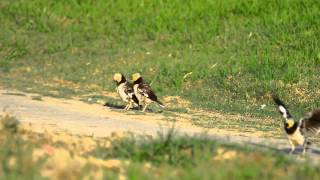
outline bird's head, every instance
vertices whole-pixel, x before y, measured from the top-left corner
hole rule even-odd
[[[132,80],[133,82],[137,82],[138,80],[142,79],[142,77],[140,73],[134,73],[136,74],[132,74]]]
[[[123,82],[121,81],[125,80],[124,76],[120,73],[115,73],[113,77],[113,80],[118,83]]]
[[[290,118],[286,120],[285,123],[286,128],[290,128],[293,127],[295,122],[294,119]]]

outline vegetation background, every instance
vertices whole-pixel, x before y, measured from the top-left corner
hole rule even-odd
[[[193,106],[198,108],[265,115],[274,114],[274,106],[259,109],[264,104],[271,105],[270,96],[273,92],[282,98],[300,115],[305,109],[309,110],[320,105],[319,76],[320,64],[320,2],[316,0],[267,0],[176,0],[172,1],[160,0],[151,1],[145,0],[125,0],[109,1],[87,0],[1,0],[0,5],[0,61],[1,85],[39,93],[46,95],[69,97],[90,92],[113,91],[112,74],[116,72],[122,72],[129,78],[132,73],[141,72],[160,97],[166,95],[177,95],[191,101]]]
[[[294,115],[302,115],[305,111],[320,107],[320,0],[141,0],[117,0],[111,1],[90,0],[0,0],[0,87],[12,88],[27,92],[34,92],[44,95],[69,98],[92,93],[101,94],[114,90],[113,73],[122,72],[129,78],[132,73],[140,72],[161,98],[168,95],[181,97],[192,102],[193,108],[234,113],[250,114],[256,116],[278,116],[270,99],[272,93],[277,94],[288,104]],[[39,169],[44,167],[45,159],[54,157],[45,156],[38,161],[31,160],[35,149],[48,153],[48,146],[51,152],[63,152],[71,162],[81,159],[97,158],[99,163],[92,163],[75,171],[67,171],[70,167],[57,171],[56,177],[64,177],[65,173],[69,173],[67,177],[88,177],[82,174],[101,167],[101,163],[111,158],[120,159],[122,163],[129,160],[131,164],[111,170],[103,168],[104,177],[116,178],[123,174],[132,179],[156,178],[174,179],[178,177],[188,179],[232,178],[236,179],[261,178],[297,179],[302,178],[319,179],[319,167],[300,164],[274,152],[262,152],[244,148],[218,144],[209,140],[195,139],[173,139],[168,135],[156,140],[137,141],[129,138],[115,140],[110,148],[101,147],[98,141],[94,149],[87,150],[75,155],[73,149],[68,147],[68,142],[55,142],[33,133],[23,131],[19,133],[10,129],[16,128],[16,124],[5,125],[10,117],[2,117],[0,129],[0,176],[9,179],[27,178],[32,179],[42,177]],[[225,152],[229,156],[238,158],[225,159]],[[34,140],[27,141],[26,136]],[[56,150],[63,147],[68,150]]]

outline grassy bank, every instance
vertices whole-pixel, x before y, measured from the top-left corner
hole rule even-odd
[[[268,1],[254,0],[214,0],[186,1],[182,0],[170,1],[159,0],[155,1],[133,0],[106,1],[83,0],[57,0],[53,2],[48,0],[1,0],[0,5],[0,64],[1,86],[17,88],[26,91],[38,92],[47,95],[68,97],[95,92],[114,91],[114,85],[111,78],[113,73],[122,72],[128,76],[135,72],[141,72],[159,95],[177,95],[191,101],[194,107],[232,112],[263,114],[274,114],[274,106],[267,106],[264,110],[259,109],[262,104],[270,104],[270,93],[275,92],[288,102],[301,114],[301,107],[309,109],[320,105],[319,97],[320,30],[320,3],[316,0],[305,1],[301,0],[272,0]]]
[[[201,137],[175,137],[174,132],[167,135],[160,135],[156,138],[142,136],[136,137],[115,135],[109,138],[102,138],[98,139],[92,137],[71,135],[66,133],[55,133],[48,131],[44,134],[40,134],[30,131],[30,127],[26,125],[20,125],[16,119],[10,116],[2,116],[0,120],[0,179],[43,179],[47,178],[54,179],[85,179],[154,179],[249,179],[299,179],[303,178],[310,179],[319,179],[319,167],[311,165],[307,161],[299,162],[295,161],[291,157],[276,151],[262,150],[252,147],[227,144],[223,144]]]

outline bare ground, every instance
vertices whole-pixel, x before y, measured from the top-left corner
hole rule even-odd
[[[274,149],[280,152],[289,152],[289,145],[285,139],[273,138],[267,132],[245,132],[234,129],[208,128],[202,128],[191,123],[188,118],[189,114],[180,114],[176,121],[165,120],[167,117],[161,114],[154,113],[136,114],[127,114],[124,110],[114,109],[97,104],[88,104],[77,100],[63,99],[59,99],[48,97],[34,98],[41,96],[34,94],[30,94],[14,91],[0,90],[0,108],[4,110],[0,113],[9,113],[15,116],[24,124],[31,124],[34,131],[40,132],[49,131],[57,132],[62,131],[66,131],[73,134],[90,135],[97,137],[104,137],[109,136],[113,133],[118,133],[131,132],[134,134],[142,134],[156,136],[158,132],[167,132],[174,128],[178,135],[204,135],[210,138],[219,140],[225,142],[232,142],[256,146],[269,149]],[[309,157],[320,159],[320,148],[314,147],[309,152]],[[218,112],[213,116],[228,119],[229,115],[225,115]],[[207,113],[205,112],[197,111],[197,113]]]

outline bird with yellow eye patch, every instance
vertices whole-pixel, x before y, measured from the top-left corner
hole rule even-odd
[[[127,103],[127,104],[124,109],[127,110],[128,110],[133,107],[133,103],[139,105],[139,102],[137,98],[134,93],[133,86],[132,84],[128,82],[124,76],[120,73],[115,73],[113,77],[114,82],[116,82],[116,88],[119,95],[122,100]]]
[[[320,132],[320,109],[314,110],[313,112],[309,113],[298,121],[295,121],[284,104],[277,96],[273,96],[272,98],[278,107],[279,111],[282,115],[284,119],[284,129],[288,137],[289,142],[291,146],[291,149],[290,154],[294,152],[297,145],[303,146],[303,152],[301,153],[305,154],[306,151],[311,143],[308,141],[308,137],[312,135],[318,135]]]
[[[132,75],[133,86],[134,92],[136,96],[139,101],[139,104],[143,106],[142,112],[144,112],[149,104],[153,102],[157,103],[159,106],[164,107],[165,107],[158,99],[154,92],[148,84],[144,83],[142,76],[141,77],[140,73],[136,73]]]

